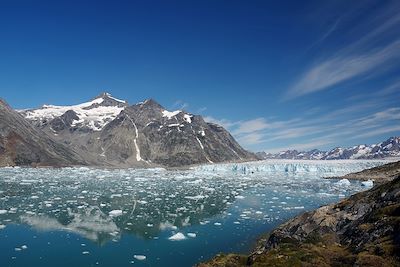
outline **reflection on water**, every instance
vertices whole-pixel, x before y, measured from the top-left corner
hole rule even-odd
[[[182,266],[190,265],[221,251],[229,251],[246,250],[257,235],[272,228],[286,219],[299,213],[339,199],[345,196],[363,189],[358,181],[345,185],[321,178],[325,174],[321,169],[307,167],[303,172],[289,171],[294,167],[280,166],[265,166],[255,163],[249,166],[222,165],[195,168],[190,170],[170,171],[162,169],[140,170],[113,170],[82,168],[44,169],[0,168],[0,249],[7,252],[0,256],[0,265],[22,266],[34,259],[43,261],[43,247],[45,243],[38,244],[38,249],[23,261],[15,263],[18,258],[16,254],[24,250],[20,244],[13,244],[14,240],[19,240],[21,232],[36,237],[48,238],[45,233],[57,231],[61,234],[51,242],[64,244],[71,234],[92,241],[95,246],[91,247],[92,262],[82,264],[90,252],[85,250],[71,258],[69,263],[85,266],[92,264],[106,266],[107,258],[101,260],[104,255],[111,255],[119,259],[118,266],[135,262],[155,266],[176,263],[177,255]],[[328,166],[329,171],[348,172],[349,169],[358,170],[365,167],[352,163],[346,163],[345,168],[341,165]],[[145,255],[135,255],[130,251],[132,247],[140,248]],[[56,264],[52,260],[48,259],[44,264]],[[80,246],[70,244],[71,251]],[[125,241],[124,236],[130,236],[129,241]],[[60,233],[68,233],[67,237]],[[26,224],[31,230],[26,230]],[[187,243],[183,246],[181,240]]]
[[[47,169],[34,170],[22,169],[7,169],[2,171],[3,178],[0,182],[2,204],[1,209],[8,211],[0,217],[4,223],[24,223],[41,230],[64,230],[74,232],[94,241],[101,243],[111,239],[118,239],[122,233],[131,233],[146,238],[156,237],[160,230],[175,229],[193,224],[199,224],[207,218],[220,213],[225,210],[227,205],[232,203],[239,191],[244,190],[245,186],[229,184],[225,180],[209,179],[205,181],[201,179],[185,178],[184,173],[170,172],[160,169],[148,171],[122,170],[113,171],[82,168],[72,169],[55,170]]]

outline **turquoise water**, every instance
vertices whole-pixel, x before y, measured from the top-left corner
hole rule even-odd
[[[270,230],[295,215],[338,200],[350,194],[364,189],[358,181],[344,187],[331,180],[322,179],[323,172],[283,172],[276,170],[271,172],[230,169],[223,170],[219,169],[197,169],[182,171],[167,171],[162,169],[142,170],[105,170],[82,168],[48,169],[29,169],[7,168],[0,169],[0,266],[189,266],[209,258],[220,252],[248,252],[260,234]],[[170,237],[182,237],[175,241]]]

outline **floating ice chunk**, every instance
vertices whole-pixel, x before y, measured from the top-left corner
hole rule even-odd
[[[201,195],[197,195],[195,196],[185,196],[184,198],[186,199],[198,201],[199,200],[206,198],[206,196]]]
[[[0,210],[0,216],[2,214],[6,214],[7,212],[7,210]]]
[[[196,233],[187,233],[187,236],[193,238],[195,238],[197,236]]]
[[[13,250],[17,251],[21,251],[22,249],[18,247]]]
[[[134,258],[141,261],[146,260],[146,256],[144,255],[134,255]]]
[[[5,228],[6,226],[2,224],[0,224],[0,230]]]
[[[122,215],[123,213],[123,211],[121,210],[113,210],[109,212],[109,216],[113,217],[117,217]]]
[[[246,197],[239,195],[234,197],[237,199],[244,199]]]
[[[373,181],[371,180],[367,180],[369,181],[364,181],[360,184],[362,184],[362,186],[369,187],[373,187]]]
[[[82,254],[85,255],[90,254],[90,252],[88,251],[83,251]]]
[[[232,223],[236,224],[240,224],[240,222],[239,221],[235,221]]]
[[[342,187],[346,187],[351,185],[350,181],[347,179],[343,179],[339,180],[337,183],[336,181],[336,185]]]
[[[178,241],[186,239],[186,237],[183,233],[179,232],[174,235],[168,238],[169,240],[174,241]]]
[[[217,226],[221,226],[222,224],[218,222],[215,222],[214,225]]]
[[[24,250],[28,248],[27,245],[22,245],[21,248],[22,249]]]
[[[176,230],[177,228],[176,226],[168,222],[164,222],[166,223],[160,223],[159,228],[160,230],[164,230],[169,229]]]

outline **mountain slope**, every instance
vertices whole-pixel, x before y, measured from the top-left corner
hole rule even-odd
[[[218,125],[205,122],[201,116],[195,115],[179,110],[170,112],[152,99],[130,106],[125,101],[114,98],[110,94],[104,93],[90,101],[76,106],[52,106],[46,105],[41,108],[21,111],[21,113],[37,127],[45,131],[56,140],[72,147],[92,165],[116,167],[148,167],[157,166],[180,167],[194,164],[252,160],[258,159],[255,155],[243,149],[225,129]]]
[[[73,151],[62,145],[54,141],[42,131],[34,127],[19,114],[6,104],[4,101],[0,100],[0,166],[56,166],[79,165],[84,165],[85,161],[77,154]]]
[[[359,145],[347,148],[343,148],[339,147],[333,149],[329,151],[323,151],[317,150],[305,151],[289,150],[274,154],[263,152],[258,152],[257,154],[260,158],[267,159],[300,159],[323,160],[351,159],[377,159],[389,157],[400,157],[400,137],[392,137],[382,142],[377,144],[367,145]]]

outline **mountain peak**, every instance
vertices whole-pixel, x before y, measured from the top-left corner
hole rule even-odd
[[[156,101],[152,98],[150,98],[140,103],[141,106],[153,108],[164,109],[164,107],[162,106]]]
[[[110,93],[106,92],[103,92],[97,96],[93,99],[92,100],[100,99],[107,100],[111,100],[121,103],[127,104],[127,101],[123,100],[113,97]]]
[[[259,156],[264,159],[324,159],[328,160],[341,159],[376,159],[388,157],[400,157],[400,138],[395,136],[389,138],[386,140],[377,144],[366,145],[366,144],[357,145],[350,147],[336,147],[328,151],[313,150],[309,151],[303,151],[289,150],[283,151],[278,154],[264,153],[258,153]]]

